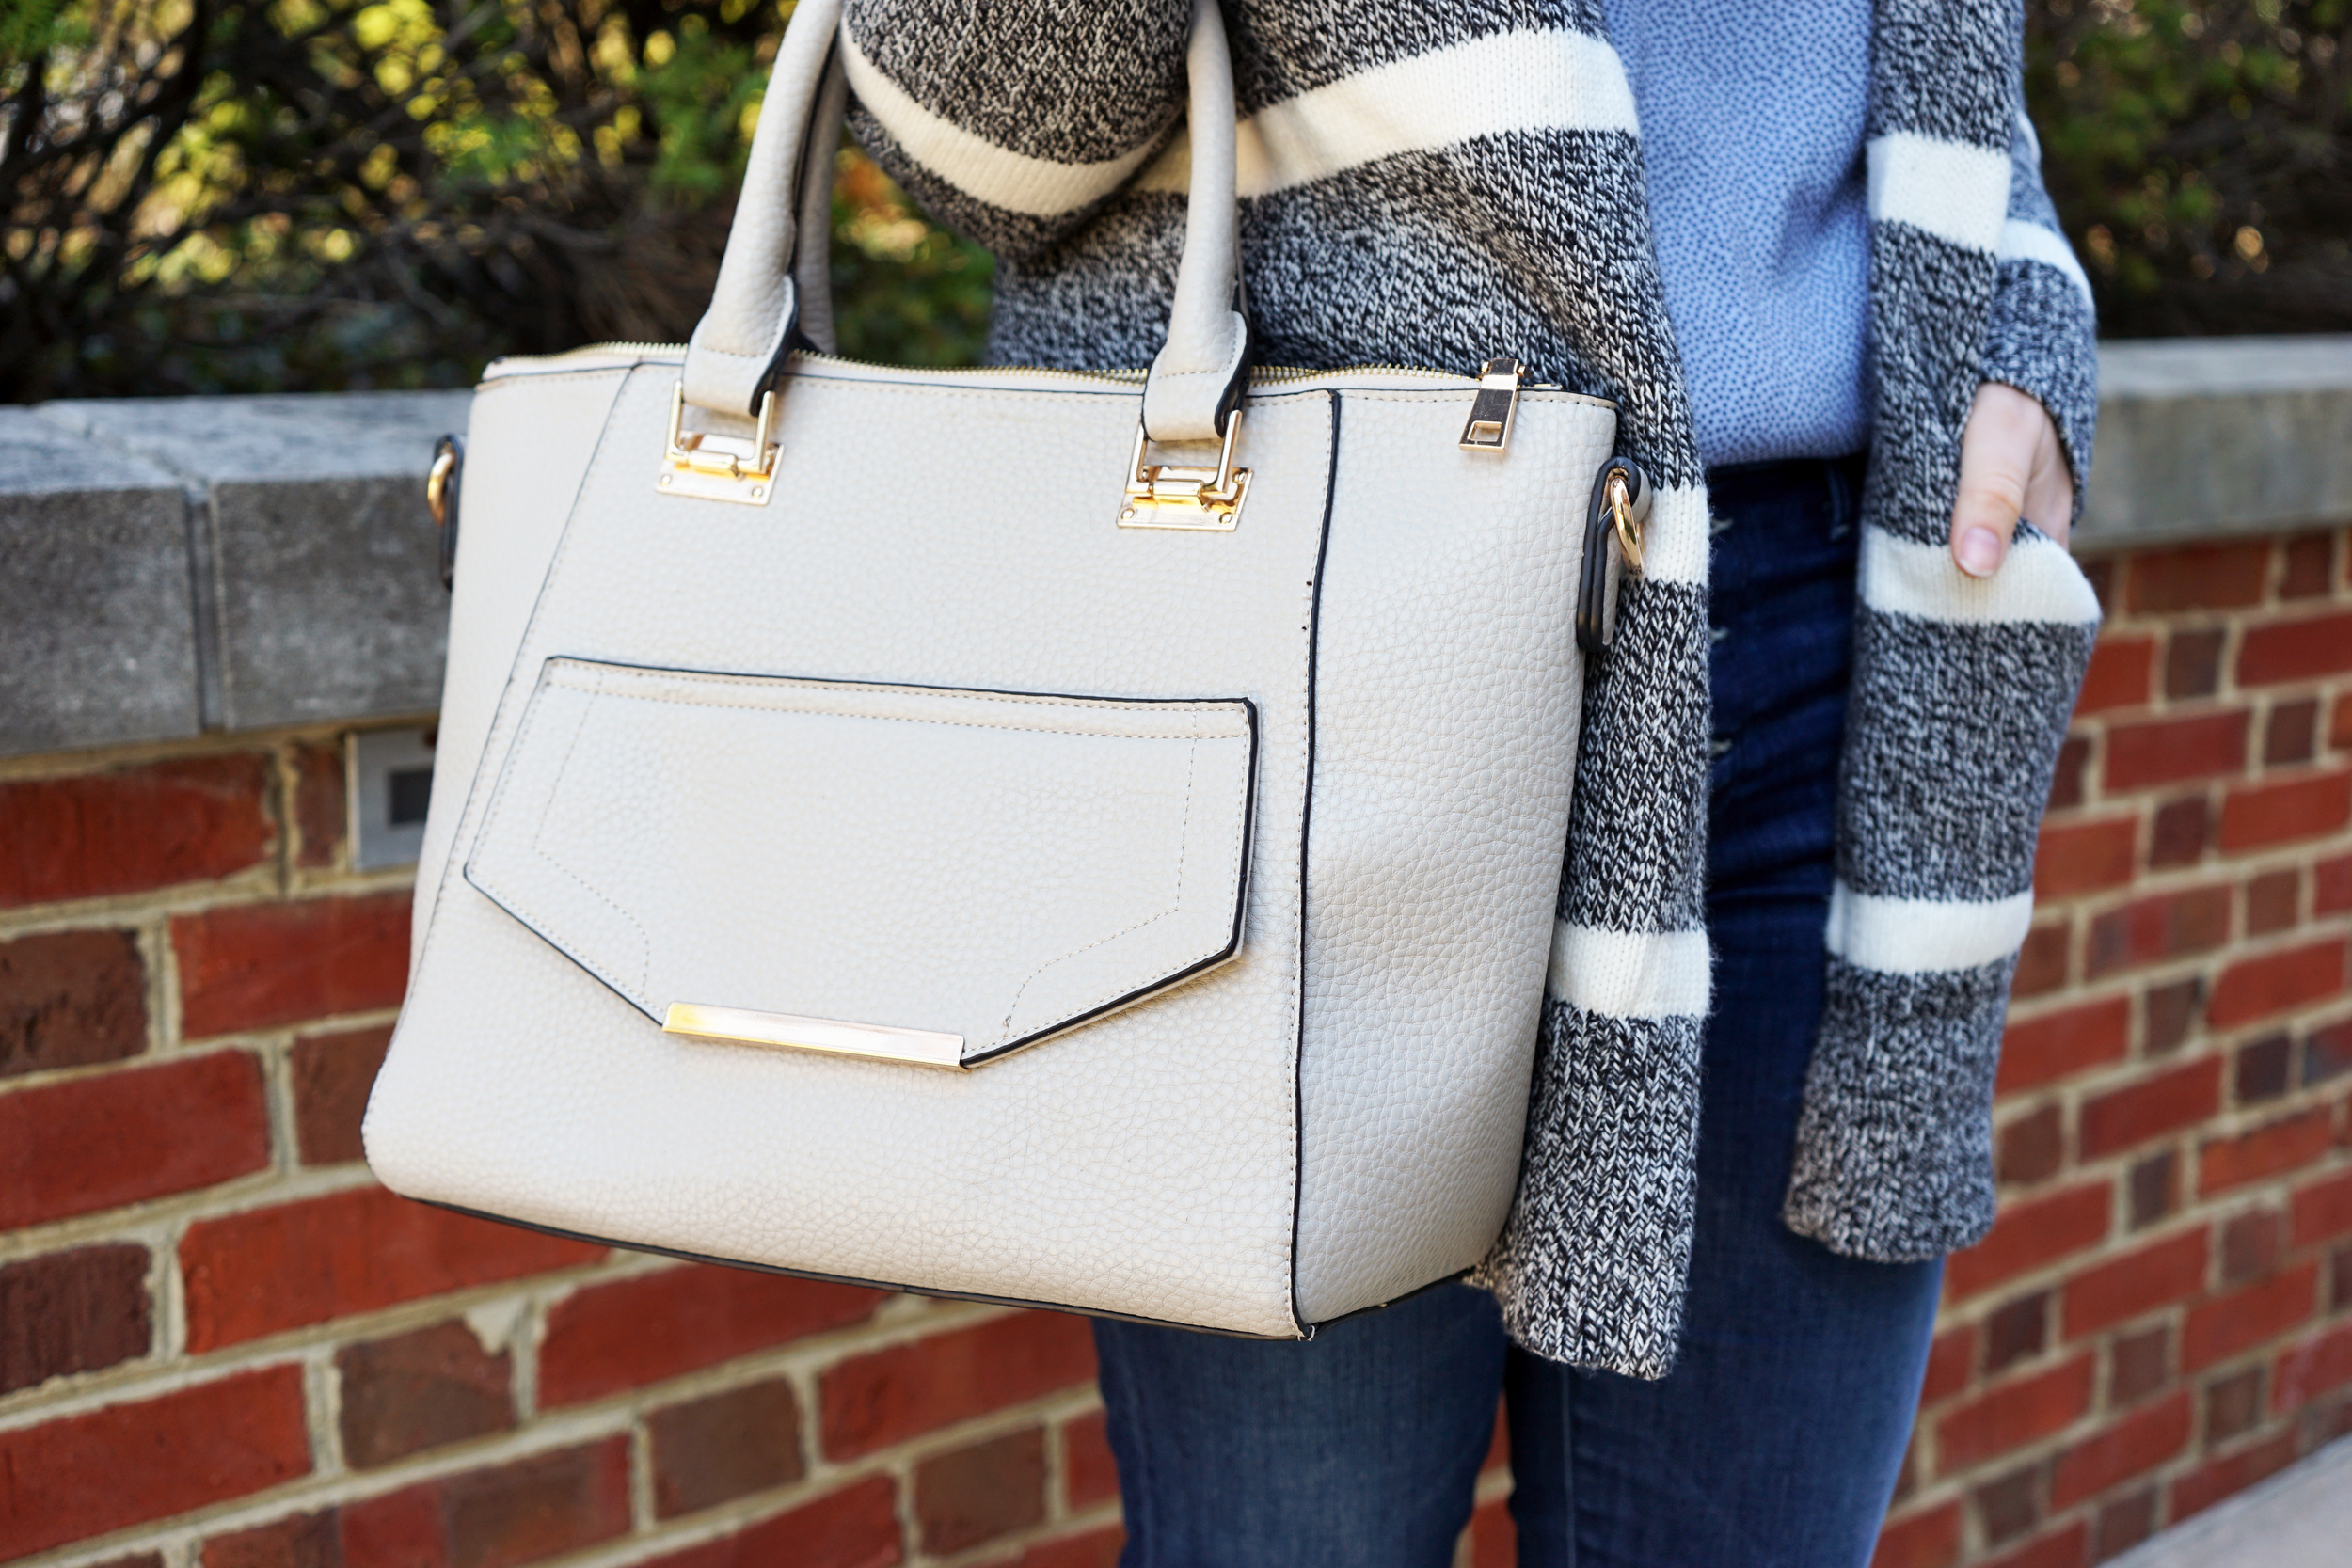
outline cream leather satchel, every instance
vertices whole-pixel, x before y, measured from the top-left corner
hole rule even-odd
[[[528,1226],[706,1260],[1287,1338],[1459,1273],[1482,1258],[1513,1199],[1567,819],[1581,697],[1578,605],[1591,495],[1612,460],[1613,406],[1521,382],[1508,359],[1479,376],[1387,369],[1310,373],[1252,369],[1235,290],[1235,118],[1223,30],[1204,0],[1192,41],[1189,222],[1167,347],[1148,372],[899,371],[795,348],[828,339],[823,216],[845,87],[832,49],[839,0],[801,0],[775,68],[714,301],[688,347],[624,345],[493,366],[472,406],[438,764],[417,892],[413,984],[365,1123],[373,1168],[400,1194]]]

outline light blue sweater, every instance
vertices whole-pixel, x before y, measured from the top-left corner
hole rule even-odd
[[[1851,453],[1867,445],[1867,328],[1868,230],[1863,149],[1871,45],[1871,0],[1828,0],[1804,6],[1704,3],[1700,0],[1604,0],[1609,27],[1631,79],[1662,285],[1690,388],[1698,451],[1707,466]]]

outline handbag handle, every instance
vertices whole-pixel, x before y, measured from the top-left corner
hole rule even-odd
[[[799,340],[831,345],[828,250],[832,161],[848,93],[835,44],[842,0],[800,0],[780,45],[748,157],[743,187],[709,307],[690,339],[682,381],[683,401],[702,409],[756,417],[766,394]],[[1234,100],[1230,55],[1216,0],[1195,0],[1187,59],[1191,158],[1184,236],[1168,336],[1145,380],[1143,431],[1153,441],[1214,441],[1225,434],[1248,385],[1251,336],[1239,293]]]

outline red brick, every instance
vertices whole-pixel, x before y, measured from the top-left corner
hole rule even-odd
[[[778,1378],[732,1388],[656,1411],[646,1418],[656,1513],[662,1519],[691,1513],[799,1481],[805,1470],[799,1437],[799,1405],[789,1382]]]
[[[2033,1200],[2007,1205],[1988,1236],[1975,1246],[1950,1256],[1944,1285],[1947,1301],[1960,1301],[2011,1277],[2098,1243],[2108,1234],[2112,1196],[2110,1185],[2104,1180],[2081,1184]]]
[[[299,846],[294,863],[307,869],[336,865],[345,834],[348,811],[342,747],[331,743],[323,745],[298,744],[292,748],[291,759],[294,774],[293,812]]]
[[[2087,975],[2091,978],[2133,967],[2220,948],[2230,940],[2233,890],[2225,884],[2208,884],[2144,897],[2101,914],[2091,922],[2086,959]]]
[[[2190,546],[2135,553],[2130,560],[2127,602],[2133,615],[2162,614],[2192,610],[2238,608],[2259,604],[2265,593],[2269,570],[2269,544],[2267,540]]]
[[[486,1470],[463,1473],[438,1481],[451,1568],[510,1568],[623,1535],[630,1528],[628,1437],[620,1434],[596,1443],[533,1456]]]
[[[1115,1457],[1107,1439],[1105,1416],[1099,1410],[1066,1422],[1062,1428],[1065,1500],[1068,1510],[1077,1512],[1119,1497],[1119,1481]]]
[[[2065,1288],[2062,1320],[2065,1338],[2074,1339],[2196,1294],[2203,1287],[2209,1263],[2209,1232],[2201,1228],[2151,1244],[2123,1257],[2103,1261],[2071,1279]]]
[[[145,1050],[148,1023],[144,972],[135,933],[127,930],[102,929],[48,933],[0,943],[0,1078],[121,1059]]]
[[[2233,787],[2224,799],[2218,842],[2224,852],[2240,852],[2337,832],[2352,820],[2352,770]]]
[[[549,1408],[580,1402],[669,1378],[763,1349],[865,1319],[887,1297],[880,1291],[704,1265],[691,1265],[610,1283],[585,1286],[551,1309],[540,1354],[540,1402]]]
[[[2315,916],[2352,911],[2352,855],[2344,855],[2317,863],[2313,867],[2313,904]]]
[[[2227,1287],[2243,1284],[2274,1273],[2283,1249],[2284,1215],[2277,1210],[2256,1210],[2232,1216],[2220,1227],[2220,1282]]]
[[[406,983],[411,895],[405,890],[363,895],[221,907],[172,919],[171,931],[180,971],[183,1032],[192,1038],[236,1030],[260,1029],[337,1014],[393,1006],[401,1001]]]
[[[2206,1196],[2276,1176],[2310,1164],[2326,1153],[2330,1140],[2329,1114],[2325,1107],[2316,1107],[2280,1118],[2238,1136],[2207,1140],[2200,1153],[2200,1193]]]
[[[2091,741],[2087,736],[2074,735],[2063,740],[2053,772],[2052,784],[2045,803],[2047,812],[2058,813],[2081,805],[2085,796],[2085,779],[2091,750]]]
[[[2169,1324],[2160,1323],[2143,1331],[2119,1336],[2110,1342],[2109,1358],[2108,1403],[2111,1408],[2126,1407],[2167,1387],[2173,1380],[2171,1354],[2172,1331]]]
[[[131,893],[231,876],[267,859],[272,837],[266,804],[272,773],[266,755],[246,754],[177,760],[107,773],[0,783],[0,819],[10,826],[0,845],[0,908]]]
[[[2224,970],[2217,982],[2207,1007],[2207,1020],[2215,1028],[2230,1028],[2334,995],[2344,989],[2344,941],[2332,939],[2237,961]]]
[[[2054,1511],[2062,1511],[2084,1499],[2111,1489],[2165,1463],[2186,1447],[2191,1434],[2193,1411],[2189,1393],[2185,1390],[2130,1414],[2099,1433],[2066,1449],[2053,1469],[2050,1502]]]
[[[1117,1568],[1125,1540],[1123,1528],[1116,1525],[1081,1534],[1031,1544],[1006,1568]],[[1473,1568],[1511,1568],[1516,1561],[1516,1539],[1510,1537],[1506,1556],[1479,1556],[1485,1537],[1479,1534],[1482,1520],[1489,1516],[1491,1503],[1475,1513],[1472,1519]]]
[[[2291,1212],[2293,1243],[2299,1249],[2352,1231],[2352,1170],[2346,1170],[2298,1189],[2294,1195]]]
[[[2301,1079],[2303,1086],[2310,1087],[2352,1071],[2352,1018],[2346,1018],[2311,1031],[2305,1037]]]
[[[450,1568],[449,1544],[440,1486],[430,1482],[345,1505],[339,1512],[338,1528],[342,1568]]]
[[[2192,627],[2174,630],[2168,640],[2164,689],[2168,699],[2182,699],[2207,696],[2216,692],[2219,688],[2221,652],[2227,635],[2222,627]]]
[[[2290,868],[2256,875],[2246,885],[2245,930],[2249,937],[2273,934],[2293,927],[2298,921],[2300,895],[2300,871]]]
[[[2085,1354],[2047,1370],[2006,1383],[1947,1412],[1938,1423],[1940,1471],[1951,1475],[2064,1429],[2089,1409],[2093,1385],[2094,1357]]]
[[[389,1338],[343,1346],[335,1356],[341,1393],[340,1431],[346,1461],[359,1469],[378,1466],[417,1452],[511,1429],[516,1424],[511,1387],[511,1356],[502,1350],[493,1354],[465,1322],[450,1321]]]
[[[263,1525],[210,1539],[202,1545],[201,1568],[343,1568],[337,1515],[331,1511],[287,1516]]]
[[[2265,1369],[2258,1366],[2210,1380],[2204,1389],[2204,1434],[2206,1449],[2214,1449],[2253,1430],[2262,1420]]]
[[[0,1097],[0,1231],[212,1186],[267,1166],[269,1154],[264,1092],[258,1063],[246,1053],[230,1051],[33,1087]]]
[[[2234,1100],[2241,1108],[2283,1097],[2291,1087],[2293,1042],[2284,1033],[2268,1036],[2242,1046],[2235,1055],[2233,1077]]]
[[[2352,691],[2337,696],[2331,707],[2328,730],[2328,744],[2338,750],[2352,749]]]
[[[2150,868],[2169,868],[2193,864],[2203,856],[2210,837],[2212,811],[2208,800],[2201,794],[2169,800],[2158,808],[2152,823],[2148,862]]]
[[[2012,997],[2023,998],[2045,994],[2065,985],[2069,976],[2069,953],[2072,938],[2072,921],[2063,920],[2037,925],[2029,931],[2023,945],[2011,987]]]
[[[2197,716],[2114,725],[2108,730],[2102,781],[2105,791],[2115,793],[2187,780],[2238,774],[2245,769],[2250,713],[2240,709]]]
[[[2286,541],[2279,588],[2281,599],[2296,599],[2323,596],[2330,592],[2333,570],[2333,535],[2320,531]]]
[[[2137,818],[2133,816],[2044,826],[2039,837],[2034,872],[2034,893],[2041,899],[2057,899],[2129,883],[2135,874]]]
[[[2310,763],[2316,755],[2319,705],[2315,699],[2278,703],[2271,709],[2265,725],[2262,759],[2266,768]]]
[[[834,1459],[853,1459],[911,1436],[1087,1382],[1095,1374],[1091,1338],[1084,1320],[1056,1312],[1022,1312],[847,1359],[827,1370],[820,1383],[822,1445]]]
[[[2008,1095],[2055,1083],[2092,1068],[2122,1059],[2128,1054],[2131,1009],[2129,997],[2111,997],[2010,1023],[2003,1034],[1996,1093]]]
[[[2134,1163],[2126,1176],[2127,1227],[2134,1231],[2144,1229],[2174,1212],[2179,1205],[2180,1193],[2179,1173],[2180,1161],[2178,1149],[2169,1148]]]
[[[2241,642],[2237,661],[2237,680],[2243,686],[2257,686],[2316,678],[2352,669],[2352,611],[2342,611],[2301,619],[2249,626]]]
[[[303,1164],[321,1165],[359,1161],[364,1157],[361,1125],[369,1095],[387,1051],[392,1031],[388,1025],[303,1038],[294,1045],[291,1061],[298,1149]]]
[[[2279,1358],[2274,1385],[2274,1408],[2282,1414],[2303,1405],[2321,1395],[2352,1383],[2352,1323],[2343,1323],[2287,1351]]]
[[[902,1552],[893,1483],[888,1476],[873,1476],[725,1537],[647,1561],[641,1568],[887,1568],[900,1561]]]
[[[2074,712],[2080,717],[2114,708],[2144,705],[2150,700],[2155,644],[2151,637],[2101,637],[2096,643]]]
[[[2193,977],[2149,988],[2143,994],[2143,1049],[2150,1056],[2164,1056],[2185,1041],[2201,1018],[2204,1000],[2204,984],[2201,977]]]
[[[148,1281],[150,1256],[146,1248],[130,1243],[86,1246],[0,1266],[0,1394],[40,1384],[49,1378],[99,1370],[149,1353],[151,1339],[151,1317]]]
[[[914,1514],[923,1549],[939,1556],[961,1552],[1041,1522],[1045,1516],[1046,1457],[1043,1430],[1033,1426],[962,1449],[924,1458],[915,1467],[914,1477]]]
[[[2088,1560],[2088,1528],[2083,1522],[2077,1519],[2013,1551],[1982,1562],[1982,1568],[2078,1568]]]
[[[2002,1125],[1997,1133],[1995,1170],[1999,1183],[2009,1186],[2035,1185],[2053,1177],[2062,1167],[2065,1156],[2063,1115],[2059,1106],[2046,1103],[2034,1112]]]
[[[377,1187],[364,1188],[195,1223],[180,1243],[189,1352],[200,1353],[288,1329],[460,1289],[590,1262],[604,1256],[602,1247],[499,1225],[402,1199]]]
[[[2083,1159],[2095,1159],[2131,1148],[2213,1117],[2219,1110],[2223,1064],[2218,1055],[2194,1059],[2084,1101],[2078,1119],[2078,1142]]]
[[[0,1433],[0,1559],[9,1559],[265,1490],[309,1473],[310,1463],[300,1367],[288,1365],[250,1370],[145,1401],[110,1405],[88,1413]]]
[[[1961,1551],[1962,1508],[1956,1500],[1921,1513],[1888,1522],[1882,1529],[1869,1568],[1947,1568],[1959,1560]]]
[[[2286,1467],[2297,1457],[2296,1436],[2288,1431],[2242,1452],[2214,1462],[2174,1481],[2170,1489],[2170,1520],[2176,1524]]]
[[[2287,1332],[2312,1316],[2316,1300],[2317,1264],[2309,1262],[2271,1278],[2206,1302],[2189,1311],[2181,1341],[2183,1372],[2191,1374]]]

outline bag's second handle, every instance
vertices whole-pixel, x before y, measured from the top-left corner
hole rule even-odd
[[[800,334],[826,348],[832,337],[827,280],[831,168],[848,88],[834,50],[842,0],[801,0],[782,40],[749,154],[742,190],[710,306],[690,340],[683,378],[684,399],[696,407],[754,417]],[[1211,441],[1222,435],[1248,385],[1250,334],[1238,294],[1238,219],[1235,188],[1235,115],[1230,55],[1216,0],[1196,0],[1187,56],[1191,160],[1185,234],[1166,343],[1152,363],[1144,389],[1143,426],[1153,441]]]

